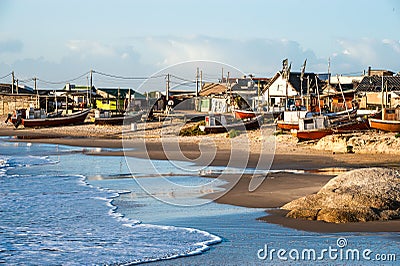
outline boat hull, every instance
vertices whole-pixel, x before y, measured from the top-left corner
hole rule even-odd
[[[70,125],[77,124],[82,124],[86,118],[90,111],[89,109],[77,113],[62,117],[47,118],[39,119],[21,119],[21,123],[24,127],[28,128],[29,127],[54,127]],[[15,126],[18,118],[13,118],[12,122]]]
[[[370,117],[369,122],[371,128],[389,132],[400,132],[400,121],[392,120],[384,120],[371,118]]]
[[[123,116],[124,115],[106,118],[95,118],[94,122],[96,126],[97,125],[120,125],[132,123],[140,121],[142,116],[142,113],[132,116],[127,116],[129,115]]]
[[[292,135],[296,137],[300,140],[315,140],[320,139],[328,135],[334,134],[332,129],[313,129],[311,130],[298,130],[292,131]]]
[[[293,122],[278,121],[277,123],[277,127],[283,130],[291,131],[292,130],[299,130],[299,123]]]
[[[256,117],[256,113],[252,111],[238,110],[234,110],[234,114],[236,119],[249,119],[254,118]]]
[[[261,124],[262,116],[257,116],[257,117],[250,120],[238,123],[229,124],[225,125],[205,126],[202,126],[201,130],[205,132],[206,133],[223,133],[228,132],[233,129],[236,130],[251,130],[260,128]]]

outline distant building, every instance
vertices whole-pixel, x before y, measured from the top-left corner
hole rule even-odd
[[[400,106],[400,76],[393,76],[394,72],[381,70],[377,71],[372,70],[368,72],[378,75],[365,76],[355,90],[360,101],[360,108],[374,109],[379,108],[383,105],[390,107],[396,107]],[[383,75],[381,74],[391,74],[389,75]]]
[[[25,86],[18,85],[18,87],[14,85],[14,87],[10,84],[0,84],[0,115],[6,115],[20,109],[26,109],[32,107],[37,108],[39,105],[39,98],[32,88]]]
[[[359,84],[363,78],[363,76],[332,76],[322,90],[321,99],[323,99],[323,104],[331,111],[336,112],[352,108],[354,104],[356,89]]]
[[[99,109],[109,111],[123,111],[127,109],[128,105],[130,105],[130,108],[137,110],[142,109],[146,102],[146,96],[143,95],[132,89],[128,88],[98,88],[96,91],[96,107]]]
[[[299,108],[302,106],[311,106],[312,111],[315,111],[315,108],[318,108],[317,95],[322,93],[322,89],[325,83],[318,78],[317,74],[313,73],[304,73],[302,82],[301,79],[301,72],[290,72],[286,78],[282,71],[278,71],[275,75],[264,88],[262,92],[263,100],[267,109],[271,109],[275,111],[288,109],[291,108]]]
[[[258,106],[262,101],[262,88],[269,82],[270,78],[256,78],[250,75],[240,78],[229,78],[229,80],[225,78],[219,83],[205,83],[202,87],[199,93],[200,98],[198,110],[204,112],[213,111],[211,112],[221,113],[231,111],[232,108],[245,110],[250,109],[256,110]]]
[[[72,104],[73,106],[82,107],[86,107],[91,104],[90,103],[92,100],[92,104],[96,96],[96,89],[93,85],[91,89],[90,87],[86,85],[78,85],[67,83],[64,87],[62,91],[57,92],[58,96],[68,96],[71,100],[72,98]]]

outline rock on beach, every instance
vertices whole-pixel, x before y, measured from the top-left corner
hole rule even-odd
[[[281,209],[290,210],[286,217],[314,220],[318,220],[333,223],[359,222],[392,220],[400,218],[400,171],[394,169],[382,168],[364,168],[350,171],[339,175],[331,180],[315,194],[305,196],[285,204]]]

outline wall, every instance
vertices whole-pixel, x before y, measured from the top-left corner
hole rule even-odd
[[[31,105],[35,107],[36,109],[36,96],[32,95],[23,95],[19,94],[19,95],[0,94],[0,115],[6,115],[13,112],[14,110],[21,109],[26,109],[30,107]]]

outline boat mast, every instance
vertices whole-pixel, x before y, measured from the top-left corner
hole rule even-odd
[[[382,97],[381,102],[382,116],[382,120],[383,120],[384,104],[384,77],[382,74],[381,87]]]
[[[350,120],[351,120],[350,113],[349,113],[345,99],[345,98],[341,85],[339,77],[339,75],[337,75],[337,78],[339,86],[343,99],[344,106],[348,115],[349,119]]]
[[[319,112],[321,116],[321,109],[320,98],[318,84],[318,79],[316,75],[315,77],[316,87],[318,99]]]

